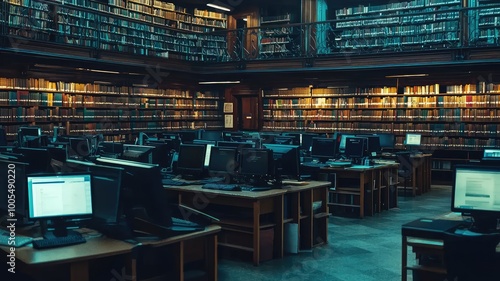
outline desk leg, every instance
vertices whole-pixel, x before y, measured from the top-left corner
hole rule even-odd
[[[283,238],[284,236],[284,195],[279,195],[281,196],[276,196],[274,204],[274,211],[276,227],[274,231],[274,257],[282,258],[284,254]]]
[[[217,235],[214,235],[210,236],[205,239],[206,243],[206,249],[207,249],[205,257],[206,263],[206,267],[207,265],[206,271],[208,275],[208,280],[211,281],[217,281],[218,277],[217,275],[218,273],[218,258]]]
[[[401,280],[403,281],[407,281],[407,272],[406,268],[407,264],[407,239],[405,235],[402,235],[402,270],[401,274],[402,278]]]
[[[180,242],[173,245],[174,249],[175,252],[178,253],[174,262],[174,268],[176,272],[173,272],[174,276],[175,277],[171,280],[175,280],[184,281],[184,243],[185,242],[181,241]]]
[[[255,201],[253,204],[253,259],[254,265],[259,265],[260,257],[260,201]]]
[[[412,172],[412,196],[415,197],[416,195],[417,183],[418,175],[417,177],[418,169],[414,166],[413,165]],[[415,163],[411,164],[414,165],[414,164]]]
[[[81,261],[79,262],[75,262],[71,263],[70,268],[70,280],[73,281],[89,281],[89,266],[88,261]]]
[[[364,211],[365,193],[365,189],[364,185],[365,181],[365,174],[366,173],[362,172],[360,174],[360,196],[359,200],[360,208],[359,214],[360,218],[364,218]]]

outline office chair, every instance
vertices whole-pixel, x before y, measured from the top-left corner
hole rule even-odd
[[[496,253],[496,247],[500,240],[500,233],[479,235],[477,236],[464,235],[452,233],[445,233],[444,240],[444,258],[447,274],[447,280],[466,281],[489,281],[498,280],[500,273],[500,255]]]
[[[411,153],[407,152],[399,152],[397,153],[396,154],[397,160],[399,164],[398,171],[398,176],[403,179],[403,188],[404,194],[406,197],[407,192],[407,188],[412,182],[413,174],[412,176],[413,171],[411,155]]]

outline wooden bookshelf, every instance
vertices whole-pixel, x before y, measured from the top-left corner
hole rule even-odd
[[[295,29],[297,28],[289,25],[292,21],[292,13],[283,13],[285,14],[262,16],[260,18],[260,34],[259,38],[260,46],[260,56],[264,58],[271,57],[284,57],[292,55],[292,41],[295,40]]]
[[[65,126],[67,134],[101,134],[122,140],[127,139],[141,131],[154,131],[188,129],[221,129],[223,125],[222,120],[222,99],[218,92],[211,91],[197,92],[189,90],[143,88],[93,84],[72,83],[40,79],[0,78],[0,110],[2,123],[6,129],[9,140],[14,140],[19,126],[28,125],[37,125],[42,127],[44,133],[51,134],[54,126]]]
[[[86,0],[52,1],[40,0],[27,0],[23,1],[11,0],[8,4],[7,34],[23,38],[68,44],[76,46],[109,51],[126,52],[132,54],[154,56],[187,60],[192,61],[215,61],[225,54],[227,47],[224,33],[216,33],[227,29],[227,15],[198,9],[190,10],[168,3],[155,0],[113,0],[108,3]]]
[[[404,139],[407,133],[418,133],[423,135],[423,148],[430,150],[441,149],[458,149],[479,150],[486,146],[500,146],[497,132],[500,131],[500,111],[498,107],[500,100],[500,93],[497,84],[483,84],[477,85],[458,85],[440,86],[439,84],[406,86],[403,93],[397,93],[396,87],[385,87],[363,88],[350,87],[333,89],[323,88],[300,88],[267,90],[263,91],[263,129],[276,131],[305,130],[327,133],[335,132],[364,133],[392,133],[396,135],[396,148],[403,148]]]
[[[340,49],[355,49],[360,47],[371,48],[390,49],[413,46],[417,48],[439,44],[453,44],[460,40],[460,16],[461,0],[414,0],[401,2],[388,2],[388,4],[374,5],[364,3],[354,7],[345,7],[335,10],[336,19],[335,32],[335,46]]]

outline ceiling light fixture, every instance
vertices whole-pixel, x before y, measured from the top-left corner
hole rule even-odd
[[[231,9],[227,7],[220,5],[222,3],[217,4],[209,3],[207,3],[207,6],[217,9],[229,12],[231,11]]]
[[[426,77],[430,75],[428,74],[402,74],[400,75],[394,75],[384,76],[387,78],[396,78],[413,77]]]
[[[238,84],[241,82],[239,81],[200,81],[199,84],[202,85],[219,84]]]

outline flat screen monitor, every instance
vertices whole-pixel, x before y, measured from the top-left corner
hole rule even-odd
[[[120,196],[122,180],[122,175],[125,169],[121,167],[117,167],[102,165],[96,165],[88,166],[88,171],[91,173],[92,179],[93,221],[99,224],[119,224],[121,214],[120,207]]]
[[[181,144],[178,157],[177,163],[176,172],[186,179],[198,179],[203,177],[204,171],[205,158],[206,146],[199,144]]]
[[[321,162],[323,163],[329,160],[330,159],[334,159],[337,155],[336,150],[336,146],[337,144],[336,139],[332,138],[326,138],[316,137],[312,139],[311,152],[311,157],[316,158]]]
[[[343,153],[345,152],[346,142],[347,138],[355,137],[355,135],[351,134],[345,134],[341,133],[339,139],[340,139],[338,145],[338,149],[339,153]]]
[[[485,148],[483,154],[483,159],[486,160],[490,159],[495,160],[500,160],[500,149],[490,148]]]
[[[221,131],[207,130],[203,130],[202,132],[201,130],[201,135],[200,139],[205,140],[213,141],[217,141],[222,140],[222,133]]]
[[[29,217],[32,219],[48,219],[52,220],[55,228],[53,234],[56,236],[68,236],[68,230],[65,224],[66,220],[77,218],[91,218],[93,213],[92,200],[92,183],[90,173],[77,173],[73,174],[49,174],[27,175],[27,193]]]
[[[174,151],[172,146],[169,142],[170,140],[166,142],[158,141],[147,141],[146,145],[149,146],[154,147],[152,151],[151,152],[151,164],[157,164],[162,168],[167,168],[171,167],[171,164]]]
[[[301,148],[304,150],[309,151],[311,150],[312,142],[313,138],[318,137],[320,136],[318,134],[306,133],[302,133],[301,136]]]
[[[381,151],[380,139],[379,136],[371,135],[356,135],[356,137],[362,137],[367,139],[367,143],[366,152],[367,156],[377,156]]]
[[[452,203],[451,210],[454,212],[459,212],[473,217],[473,228],[478,232],[488,232],[496,230],[497,224],[497,220],[500,219],[500,167],[496,166],[466,165],[455,165],[454,181],[452,188]]]
[[[181,131],[177,132],[180,138],[182,144],[183,143],[192,143],[194,139],[199,139],[199,131],[197,130],[188,130],[186,131]]]
[[[153,146],[136,145],[130,144],[124,144],[123,146],[123,150],[122,154],[120,158],[126,160],[134,161],[138,162],[147,163],[153,163],[153,151],[155,147]]]
[[[272,151],[267,149],[249,148],[245,148],[241,150],[239,165],[239,170],[241,175],[251,176],[258,177],[264,177],[270,175],[272,170],[272,162],[273,160]]]
[[[381,148],[385,148],[392,149],[395,147],[395,136],[394,134],[386,133],[376,133],[378,134],[374,134],[374,135],[379,137],[380,143]]]
[[[246,142],[242,142],[224,141],[218,141],[217,144],[217,146],[222,147],[229,147],[236,148],[239,150],[240,150],[244,148],[254,148],[254,144],[252,143]]]
[[[123,146],[124,144],[120,142],[101,142],[99,145],[99,154],[105,154],[103,155],[110,154],[121,155],[123,152]]]
[[[263,132],[259,134],[263,144],[266,143],[273,143],[274,138],[276,137],[280,137],[281,135],[280,133],[276,132]]]
[[[194,139],[193,144],[199,144],[204,145],[206,146],[205,155],[204,166],[207,167],[209,166],[211,152],[212,148],[216,145],[216,141],[199,140],[195,140]]]
[[[281,134],[283,135],[281,136],[290,137],[293,139],[291,144],[300,146],[302,142],[302,135],[301,133],[291,132],[286,132]]]
[[[222,133],[222,140],[225,141],[238,141],[235,139],[241,139],[244,135],[244,133],[242,132],[237,132],[225,131],[223,132]]]
[[[18,142],[18,146],[23,147],[32,147],[36,148],[42,146],[42,132],[40,127],[33,126],[30,126],[26,127],[20,127],[18,130],[18,137],[17,135]]]
[[[405,143],[403,143],[407,146],[420,146],[421,144],[421,134],[409,133],[406,134]]]
[[[367,139],[362,137],[347,137],[346,140],[345,152],[344,153],[347,158],[353,159],[357,159],[362,158],[366,156],[367,146]]]
[[[1,170],[0,179],[0,211],[2,215],[10,211],[24,218],[27,218],[26,189],[26,177],[28,170],[28,163],[21,162],[5,159],[0,159],[0,172]],[[11,201],[9,197],[11,193],[10,191],[11,189],[15,197]],[[8,205],[13,202],[13,205]]]
[[[272,141],[271,143],[274,144],[291,145],[293,145],[294,139],[294,137],[284,136],[275,136]]]
[[[295,179],[299,179],[300,175],[300,162],[299,145],[267,144],[264,144],[263,147],[271,150],[273,154],[275,174],[283,177]]]
[[[170,132],[162,132],[164,133],[159,133],[158,136],[159,139],[166,139],[179,140],[180,143],[180,138],[178,133]]]
[[[222,147],[214,146],[211,150],[209,163],[208,168],[209,175],[216,177],[229,175],[233,175],[237,167],[237,149],[228,147]]]
[[[21,162],[25,162],[30,164],[28,173],[33,173],[52,172],[51,163],[52,156],[47,148],[35,148],[19,147],[14,151],[22,155]]]
[[[69,138],[69,144],[67,147],[67,159],[72,159],[79,160],[88,159],[89,156],[91,156],[91,144],[89,139],[85,137],[80,137],[82,138]]]

